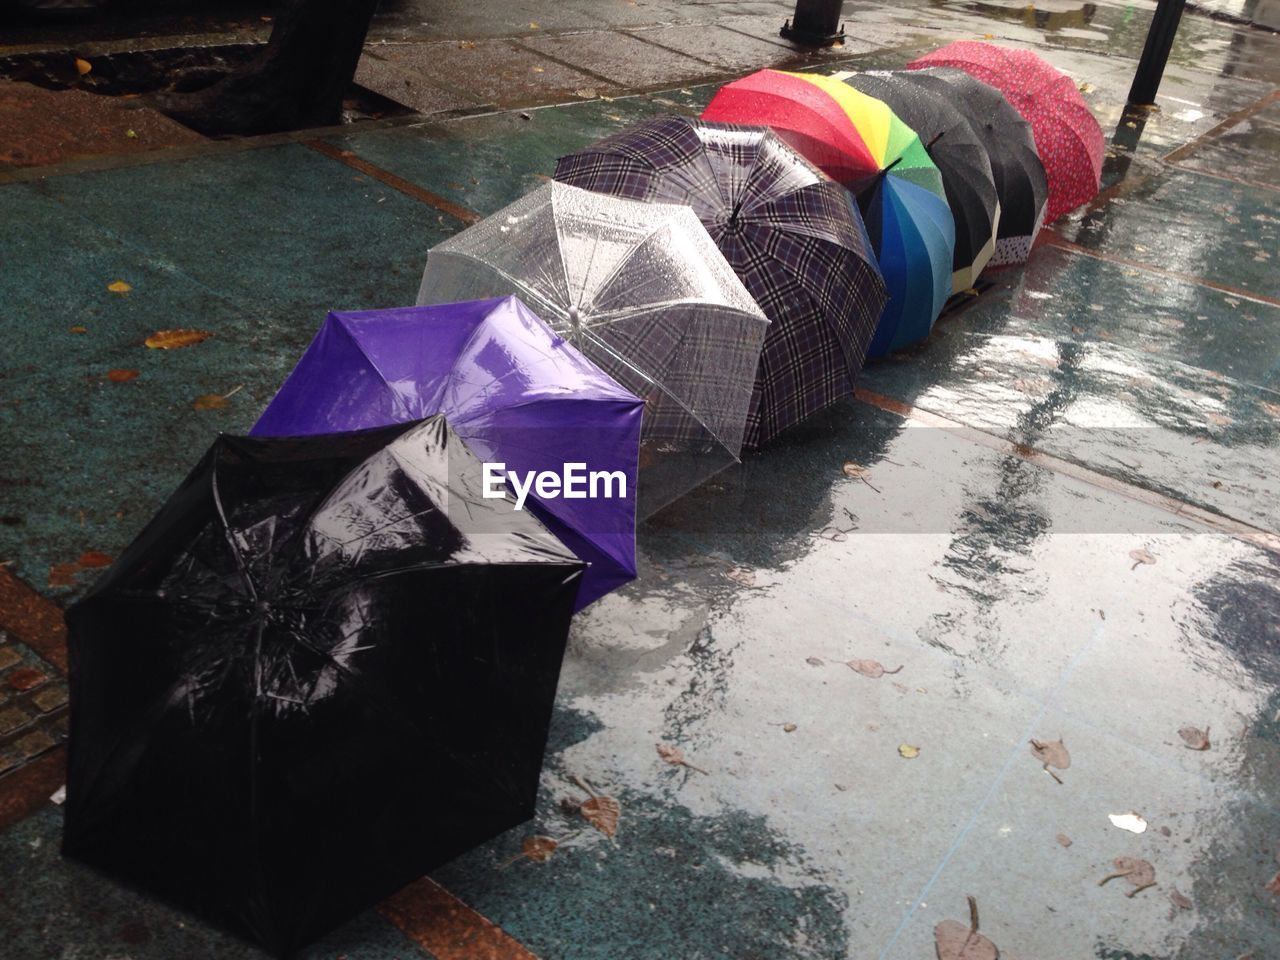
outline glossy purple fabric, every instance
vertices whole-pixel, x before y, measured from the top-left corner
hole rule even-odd
[[[440,413],[481,460],[505,463],[508,470],[562,472],[565,463],[585,463],[587,471],[621,471],[626,479],[625,496],[585,498],[541,497],[530,491],[526,505],[576,556],[590,564],[578,591],[577,610],[635,577],[635,488],[643,402],[615,382],[548,327],[515,296],[507,298],[361,312],[331,313],[292,373],[251,430],[256,436],[292,436],[351,431],[418,419]]]

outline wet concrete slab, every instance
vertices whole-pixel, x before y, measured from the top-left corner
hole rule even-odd
[[[714,64],[643,41],[636,36],[605,31],[593,31],[549,36],[530,36],[519,41],[528,48],[618,85],[630,88],[677,84],[702,78],[718,72]]]
[[[206,142],[203,137],[136,101],[96,95],[78,90],[49,91],[22,82],[0,81],[0,163],[16,167],[45,166],[85,156],[120,155],[146,152],[166,147]]]
[[[81,592],[94,571],[75,575],[72,587],[49,587],[50,566],[75,561],[86,549],[117,555],[220,430],[246,430],[331,309],[395,305],[413,301],[425,249],[451,232],[442,214],[298,145],[0,188],[4,227],[0,232],[7,295],[0,311],[9,332],[0,348],[0,378],[4,392],[0,492],[16,522],[0,525],[0,557],[27,581],[55,595]],[[183,350],[147,350],[142,341],[159,329],[207,330],[211,339]],[[195,410],[194,400],[204,394],[228,395],[225,408]],[[118,280],[131,286],[124,294],[107,289]]]
[[[1242,120],[1214,137],[1196,145],[1190,150],[1182,154],[1176,162],[1179,166],[1219,176],[1246,181],[1280,190],[1280,176],[1269,159],[1280,154],[1280,101],[1271,104]]]
[[[1123,481],[1165,493],[1273,531],[1280,529],[1275,442],[1280,424],[1280,384],[1276,373],[1278,307],[1245,301],[1216,290],[1044,246],[1024,269],[993,274],[994,286],[963,312],[940,321],[932,337],[916,351],[867,367],[861,382],[869,389],[1066,458]]]
[[[360,58],[354,76],[355,83],[382,96],[401,104],[424,116],[480,107],[482,100],[438,83],[416,71],[406,69],[397,64],[367,53]]]
[[[547,58],[509,41],[423,44],[388,44],[374,49],[374,55],[407,71],[422,74],[438,84],[459,92],[472,100],[507,107],[572,98],[576,91],[598,91],[604,94],[619,92],[616,86]]]
[[[710,936],[736,956],[919,956],[929,943],[916,935],[944,916],[965,916],[964,892],[978,896],[987,928],[1010,955],[1094,956],[1098,941],[1139,950],[1178,938],[1162,917],[1134,926],[1135,902],[1096,884],[1109,857],[1147,849],[1106,820],[1107,813],[1145,810],[1153,833],[1170,824],[1179,843],[1194,828],[1198,851],[1235,841],[1240,826],[1231,810],[1252,804],[1274,820],[1277,795],[1242,767],[1240,752],[1256,748],[1237,718],[1267,716],[1270,688],[1259,673],[1241,674],[1235,649],[1253,644],[1217,617],[1208,588],[1242,562],[1261,566],[1239,600],[1277,610],[1276,564],[1250,547],[1213,536],[1179,533],[1182,522],[979,448],[945,431],[905,429],[886,414],[849,404],[661,516],[642,533],[644,578],[578,619],[561,689],[556,736],[536,823],[466,857],[436,876],[544,956],[658,958]],[[625,813],[615,846],[560,811],[560,797],[582,795],[574,776],[621,799]],[[1208,756],[1187,751],[1169,723],[1192,704],[1225,740]],[[1063,735],[1074,757],[1059,787],[1029,755],[1028,739]],[[566,839],[551,863],[503,866],[531,831]],[[1159,857],[1162,888],[1197,889],[1194,856]],[[1250,877],[1231,875],[1230,909],[1257,910]],[[706,774],[665,765],[653,747],[675,743]],[[1169,707],[1138,730],[1127,721],[1163,690]],[[896,673],[872,680],[843,665],[850,658],[875,659]],[[1135,569],[1128,551],[1144,543],[1159,560]],[[1069,855],[1070,869],[1038,870],[1042,856]],[[843,475],[845,459],[871,466],[863,481]],[[1055,845],[1056,830],[1077,836],[1074,854]],[[1096,690],[1081,678],[1100,674],[1113,682]],[[742,922],[749,903],[768,923]],[[920,749],[914,760],[899,755],[902,743]]]
[[[1098,206],[1065,217],[1053,226],[1054,232],[1088,249],[1193,277],[1211,278],[1215,283],[1271,298],[1280,298],[1275,257],[1280,255],[1280,221],[1273,192],[1187,172],[1170,171],[1136,180]]]

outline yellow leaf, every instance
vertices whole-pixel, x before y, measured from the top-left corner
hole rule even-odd
[[[540,29],[540,25],[536,22],[530,22],[529,27],[534,30]]]
[[[131,289],[131,285],[123,280],[116,280],[107,285],[107,289],[111,292],[116,293],[128,293]]]
[[[225,409],[228,405],[228,401],[226,397],[218,394],[206,394],[196,397],[193,403],[193,408],[197,410]]]
[[[92,69],[92,64],[89,62],[81,58],[75,58],[75,64],[78,74],[82,76],[88,74]]]
[[[137,139],[137,133],[132,129],[128,129],[125,134],[126,138],[133,139]]]
[[[148,348],[157,349],[173,349],[184,348],[199,343],[212,336],[209,332],[189,329],[160,330],[145,340],[145,344]]]
[[[983,34],[983,39],[988,40],[994,39],[994,34],[990,33]]]
[[[87,333],[87,328],[81,325],[77,325],[69,327],[69,332],[76,334],[82,334]]]
[[[904,743],[898,746],[898,751],[901,757],[908,759],[912,759],[918,757],[920,753],[920,749],[916,746]]]

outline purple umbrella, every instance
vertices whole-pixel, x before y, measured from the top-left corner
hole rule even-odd
[[[349,431],[415,420],[439,413],[489,467],[487,477],[505,479],[516,495],[576,556],[590,564],[580,586],[576,610],[635,577],[635,487],[643,402],[615,382],[548,327],[515,296],[507,298],[362,312],[332,313],[250,433],[261,436],[295,436]]]

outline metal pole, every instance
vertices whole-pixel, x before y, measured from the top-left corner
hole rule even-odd
[[[845,35],[840,20],[843,0],[797,0],[793,18],[787,20],[781,30],[781,36],[798,44],[815,47],[830,46],[843,40]]]
[[[1158,0],[1158,6],[1151,23],[1141,58],[1132,83],[1127,103],[1132,106],[1148,106],[1154,104],[1158,90],[1185,4],[1185,0]]]

